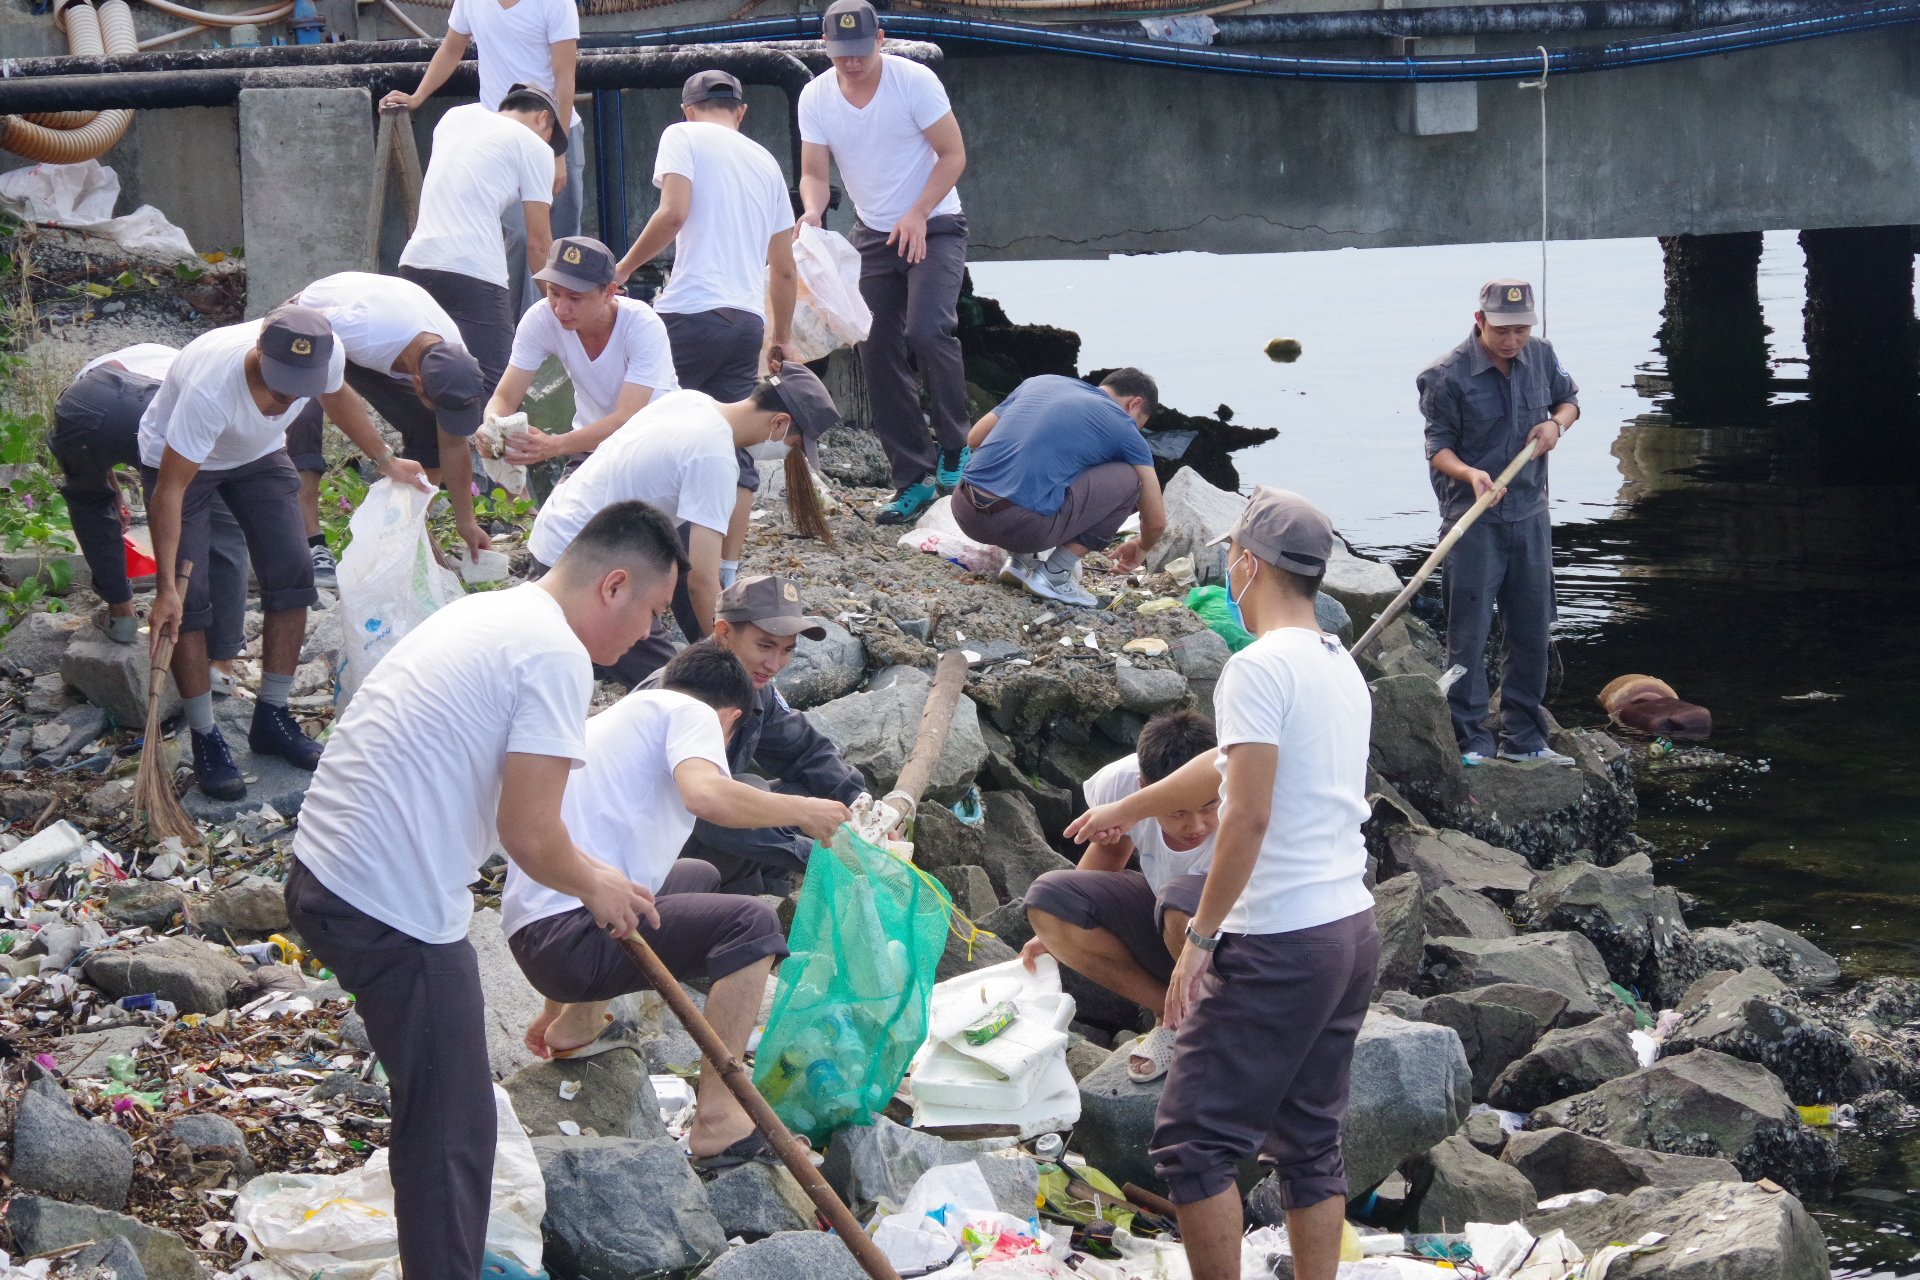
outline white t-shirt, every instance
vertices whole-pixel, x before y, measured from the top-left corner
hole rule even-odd
[[[580,38],[578,10],[572,0],[519,0],[508,9],[494,0],[454,0],[448,22],[449,29],[470,37],[476,47],[479,66],[479,103],[495,112],[513,84],[532,84],[552,94],[556,89],[551,44]],[[569,109],[570,122],[578,117]]]
[[[563,803],[563,817],[574,842],[586,852],[614,865],[636,884],[658,891],[696,824],[681,797],[672,771],[688,759],[707,760],[728,774],[725,739],[715,710],[691,696],[669,690],[637,689],[587,722],[585,767],[570,778]],[[503,929],[509,936],[531,922],[578,908],[581,901],[544,886],[510,863],[501,903]]]
[[[245,355],[257,346],[263,322],[258,320],[215,329],[197,337],[179,352],[141,419],[138,435],[140,459],[145,466],[158,468],[167,447],[209,471],[230,471],[285,448],[286,431],[308,402],[297,399],[283,415],[271,416],[261,412],[246,381]],[[344,382],[345,352],[338,340],[333,345],[326,383],[326,392],[338,391]]]
[[[589,519],[614,502],[637,499],[651,503],[677,522],[687,522],[725,534],[734,508],[740,473],[731,429],[712,398],[700,392],[682,390],[655,398],[628,422],[613,432],[572,475],[563,480],[540,508],[527,542],[530,553],[543,564],[552,567]]]
[[[1243,894],[1221,923],[1224,932],[1261,935],[1295,931],[1333,922],[1372,908],[1372,896],[1363,883],[1367,858],[1360,826],[1370,813],[1364,798],[1371,723],[1370,693],[1356,664],[1338,640],[1300,627],[1270,631],[1228,660],[1215,691],[1219,747],[1261,742],[1279,748],[1270,819],[1258,858]]]
[[[501,219],[510,210],[525,202],[552,204],[554,167],[551,147],[519,121],[474,102],[448,110],[434,129],[432,150],[422,186],[418,223],[399,259],[400,265],[463,274],[506,287],[509,277]]]
[[[890,233],[924,191],[938,158],[923,132],[951,112],[949,98],[937,75],[927,67],[894,55],[883,55],[882,82],[872,101],[863,109],[855,109],[841,92],[836,71],[828,70],[803,88],[797,112],[803,142],[829,146],[861,223],[876,232]],[[946,195],[930,217],[961,213],[957,188]]]
[[[434,333],[450,346],[465,350],[457,325],[423,287],[409,280],[366,272],[340,272],[311,283],[293,301],[324,313],[350,363],[384,374],[394,374],[393,361],[422,333]]]
[[[533,583],[503,591],[472,595],[439,609],[408,634],[373,668],[334,728],[310,786],[293,844],[293,854],[329,889],[365,913],[427,943],[451,943],[465,936],[473,906],[469,887],[498,841],[497,817],[508,753],[561,757],[581,764],[586,758],[585,729],[593,688],[592,661],[555,600]]]
[[[655,395],[679,389],[666,327],[646,302],[617,296],[618,313],[607,345],[598,358],[590,359],[578,334],[563,328],[544,298],[528,309],[517,324],[509,365],[525,371],[537,371],[548,357],[559,357],[572,383],[576,402],[572,428],[578,430],[614,412],[623,385],[631,383],[650,388]]]
[[[763,147],[731,127],[711,122],[683,122],[670,125],[661,136],[652,181],[660,188],[669,174],[684,176],[693,186],[689,216],[676,237],[676,251],[671,275],[655,309],[684,315],[731,307],[766,317],[767,242],[796,223],[779,162]]]
[[[120,366],[130,373],[162,382],[180,353],[179,349],[159,343],[139,343],[99,356],[85,364],[75,376],[76,378],[110,362]]]
[[[1168,847],[1159,821],[1150,819],[1134,825],[1128,832],[1139,858],[1141,869],[1153,890],[1158,894],[1173,879],[1190,874],[1204,874],[1211,865],[1216,837],[1211,835],[1191,850],[1176,851]],[[1138,755],[1134,754],[1112,762],[1086,780],[1083,789],[1088,807],[1113,803],[1140,790],[1143,784]]]

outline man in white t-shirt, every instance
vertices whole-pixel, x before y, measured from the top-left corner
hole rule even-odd
[[[861,291],[872,312],[871,333],[860,349],[872,406],[874,427],[888,455],[896,497],[878,516],[881,524],[913,523],[928,506],[957,486],[967,459],[967,389],[957,329],[957,306],[965,272],[966,223],[955,186],[966,166],[965,142],[937,74],[916,63],[884,53],[885,35],[868,0],[836,0],[825,13],[823,37],[835,67],[804,87],[798,109],[802,145],[802,221],[821,227],[830,195],[829,161],[836,163],[859,218],[849,238],[862,255]],[[932,433],[924,416],[908,353],[927,383]]]
[[[1196,910],[1213,851],[1219,804],[1217,796],[1195,806],[1160,813],[1135,824],[1117,840],[1090,844],[1075,870],[1051,871],[1037,878],[1023,896],[1027,917],[1035,935],[1020,952],[1030,970],[1040,955],[1052,954],[1065,966],[1155,1014],[1155,1029],[1133,1043],[1128,1076],[1143,1084],[1166,1074],[1174,1035],[1161,1019],[1168,981],[1184,945],[1185,927]],[[1089,807],[1114,803],[1171,774],[1197,756],[1212,756],[1216,743],[1213,722],[1195,710],[1171,710],[1152,717],[1139,735],[1136,753],[1105,766],[1086,781],[1083,790]],[[1128,869],[1137,855],[1139,869]]]
[[[465,347],[457,325],[421,286],[405,279],[365,272],[339,272],[311,283],[292,300],[325,315],[346,357],[345,381],[400,434],[400,455],[419,463],[430,480],[446,488],[461,539],[475,553],[492,545],[474,517],[470,439],[481,424],[487,389],[478,363]],[[325,466],[317,424],[299,448],[290,437],[289,450],[302,474],[302,500],[310,533],[318,529],[318,483]]]
[[[682,86],[683,121],[668,126],[661,136],[652,180],[662,193],[659,207],[618,266],[616,279],[624,283],[634,270],[675,245],[671,276],[653,305],[667,327],[680,385],[730,402],[747,396],[761,371],[763,344],[769,370],[784,362],[796,293],[796,274],[792,254],[794,219],[785,180],[774,156],[740,131],[748,110],[741,81],[723,70],[697,72]],[[730,586],[737,572],[759,476],[750,456],[740,453],[740,493],[723,551],[722,583]]]
[[[562,815],[570,775],[586,761],[585,730],[593,691],[592,660],[612,660],[650,627],[684,562],[672,525],[644,503],[623,503],[601,512],[542,582],[464,598],[439,610],[405,636],[373,669],[336,725],[303,809],[286,888],[288,915],[307,946],[353,996],[393,1090],[390,1156],[401,1265],[410,1276],[480,1276],[496,1135],[483,1000],[476,955],[467,937],[473,906],[469,887],[496,846],[531,879],[578,899],[609,937],[625,937],[644,919],[658,925],[652,893],[583,846]]]
[[[1117,804],[1096,807],[1067,828],[1078,839],[1099,837],[1153,809],[1225,793],[1213,862],[1167,991],[1164,1020],[1177,1031],[1174,1054],[1158,1109],[1152,1156],[1176,1207],[1193,1280],[1238,1280],[1243,1220],[1236,1166],[1255,1154],[1276,1172],[1299,1280],[1334,1280],[1348,1189],[1341,1144],[1353,1047],[1374,989],[1380,943],[1365,878],[1365,784],[1371,722],[1370,693],[1352,657],[1315,620],[1314,600],[1334,543],[1327,517],[1297,494],[1261,486],[1231,532],[1227,587],[1258,640],[1229,659],[1216,688],[1220,780],[1205,757]]]
[[[311,771],[320,759],[321,745],[304,734],[287,706],[305,634],[306,611],[317,599],[299,499],[300,481],[286,449],[286,431],[310,398],[318,398],[348,437],[397,483],[424,483],[419,465],[397,457],[382,441],[358,398],[343,388],[344,354],[322,314],[288,304],[259,321],[216,329],[198,337],[179,353],[140,420],[138,445],[157,570],[157,592],[148,620],[156,654],[164,639],[176,639],[171,665],[190,731],[195,772],[201,791],[218,800],[244,797],[247,783],[212,715],[208,635],[214,584],[208,561],[212,500],[220,498],[243,530],[263,610],[262,679],[249,733],[249,748]],[[184,562],[195,568],[183,592],[177,572]]]
[[[553,159],[552,236],[574,235],[579,233],[585,154],[583,122],[573,107],[580,31],[578,7],[569,0],[515,0],[511,5],[495,0],[453,0],[445,35],[412,94],[396,90],[383,97],[382,108],[417,110],[444,84],[472,44],[477,48],[480,104],[497,111],[512,88],[522,84],[539,90],[566,111],[567,148]],[[515,264],[511,304],[516,316],[541,295],[526,269],[516,266],[528,250],[527,224],[511,211],[501,219],[509,262]]]
[[[546,260],[552,237],[553,158],[569,151],[568,131],[555,123],[560,111],[545,90],[517,84],[507,93],[496,112],[480,102],[453,108],[435,126],[415,228],[399,258],[399,275],[422,286],[458,325],[464,345],[478,361],[488,388],[497,385],[506,368],[517,313],[512,306],[511,285],[520,273],[539,270]],[[501,219],[516,218],[525,227],[525,247],[509,256]]]
[[[789,362],[777,374],[761,380],[748,398],[724,405],[697,391],[678,391],[659,397],[617,431],[553,491],[537,515],[527,543],[536,568],[554,563],[586,520],[607,503],[637,498],[653,503],[677,522],[692,566],[674,595],[673,615],[689,642],[710,632],[721,590],[719,576],[722,540],[733,510],[737,475],[736,448],[774,458],[793,450],[804,468],[804,449],[839,419],[826,388],[807,367]],[[599,674],[634,687],[665,664],[675,650],[666,620],[619,662],[605,666]],[[788,504],[801,526],[808,501],[817,518],[817,497],[811,483],[788,484]]]
[[[563,815],[576,840],[607,857],[622,874],[656,894],[658,923],[642,922],[637,931],[676,979],[711,979],[705,1015],[732,1053],[742,1055],[757,1018],[773,962],[789,954],[776,912],[761,898],[717,894],[720,873],[704,861],[677,860],[697,818],[726,827],[797,826],[818,840],[829,840],[851,811],[838,801],[772,793],[731,778],[726,743],[755,699],[752,681],[737,658],[710,640],[685,649],[662,669],[658,689],[638,689],[588,722],[585,767],[567,789]],[[633,1044],[625,1028],[608,1026],[607,1005],[621,995],[652,989],[630,952],[597,926],[593,913],[578,901],[510,865],[502,898],[502,924],[517,963],[548,1004],[526,1033],[528,1046],[538,1057],[576,1058]],[[697,1169],[717,1169],[757,1159],[773,1164],[774,1153],[716,1072],[703,1067],[688,1145]]]
[[[517,325],[509,367],[484,410],[489,419],[503,419],[517,414],[535,375],[548,357],[559,358],[573,386],[575,408],[570,431],[552,434],[525,426],[508,436],[506,459],[517,465],[532,465],[556,456],[589,453],[657,396],[678,389],[666,329],[647,303],[623,296],[614,281],[614,257],[606,245],[589,237],[570,237],[554,241],[546,265],[535,277],[547,288],[547,297],[525,312]]]

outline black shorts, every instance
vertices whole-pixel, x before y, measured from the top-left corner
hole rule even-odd
[[[1163,934],[1165,912],[1172,910],[1190,917],[1196,913],[1205,874],[1174,877],[1157,895],[1143,873],[1131,870],[1112,872],[1075,870],[1050,871],[1035,879],[1024,896],[1026,909],[1042,911],[1084,929],[1102,929],[1117,937],[1140,966],[1161,982],[1172,978],[1175,960],[1165,945]]]
[[[411,379],[369,369],[349,362],[346,368],[346,381],[401,437],[400,455],[418,463],[426,470],[436,470],[440,465],[440,434],[435,414],[420,398]]]
[[[297,470],[306,473],[323,473],[325,469],[323,432],[324,424],[324,411],[318,399],[309,399],[286,432],[286,448],[290,459]]]
[[[318,599],[299,497],[300,477],[284,448],[235,469],[198,471],[183,493],[177,563],[193,562],[195,569],[187,585],[180,631],[207,631],[212,619],[209,553],[212,534],[211,506],[216,496],[223,501],[243,533],[264,614],[312,606]],[[156,468],[141,467],[142,484],[150,507],[159,472]]]

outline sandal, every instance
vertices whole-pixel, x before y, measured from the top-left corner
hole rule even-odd
[[[1128,1046],[1129,1060],[1127,1067],[1128,1078],[1134,1083],[1145,1084],[1160,1080],[1168,1071],[1175,1044],[1175,1032],[1167,1027],[1157,1025],[1149,1032],[1139,1037]],[[1140,1068],[1133,1059],[1143,1059],[1150,1065],[1144,1069]]]
[[[631,1049],[639,1053],[641,1045],[637,1027],[632,1022],[611,1019],[594,1040],[568,1050],[556,1050],[551,1053],[550,1061],[564,1061],[584,1059],[620,1049]]]
[[[756,1130],[719,1152],[707,1157],[691,1158],[691,1166],[698,1173],[714,1173],[752,1163],[758,1163],[770,1166],[783,1166],[783,1162],[765,1135]],[[801,1137],[803,1144],[807,1140]]]
[[[483,1256],[481,1275],[486,1280],[548,1280],[549,1273],[544,1270],[529,1270],[513,1258],[489,1249]]]

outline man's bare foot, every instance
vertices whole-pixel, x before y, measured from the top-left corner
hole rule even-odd
[[[564,1008],[549,1002],[547,1007],[529,1026],[524,1037],[524,1042],[529,1051],[537,1058],[545,1060],[550,1057],[552,1052],[546,1041],[547,1030],[560,1015]]]
[[[600,1037],[614,1020],[612,1016],[604,1011],[604,1005],[591,1004],[587,1005],[564,1005],[543,1030],[543,1046],[546,1050],[542,1057],[551,1057],[567,1054],[591,1044]]]
[[[696,1113],[697,1118],[688,1135],[689,1152],[694,1159],[708,1159],[720,1154],[755,1131],[754,1123],[738,1105],[726,1109],[728,1113],[713,1121]]]

